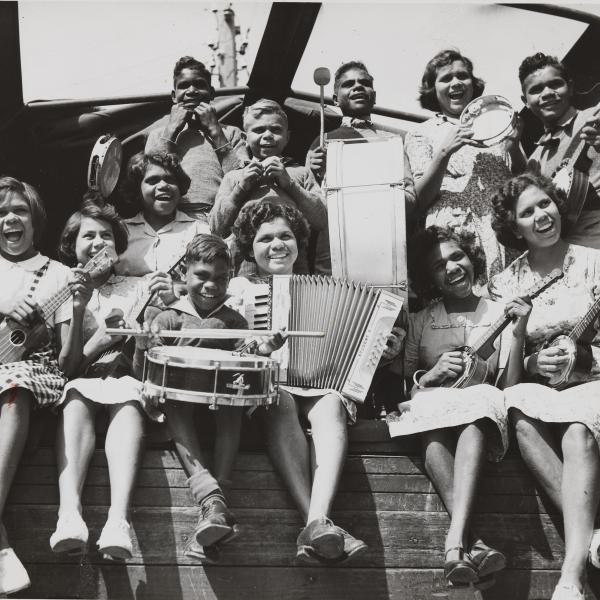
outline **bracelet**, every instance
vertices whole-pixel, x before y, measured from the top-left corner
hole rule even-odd
[[[423,375],[427,373],[427,371],[423,369],[419,370],[417,370],[413,375],[413,380],[414,386],[418,389],[425,389],[423,388],[425,387],[420,384],[420,379],[421,379]]]
[[[166,141],[172,144],[176,144],[177,143],[173,140],[169,138],[165,137],[161,135],[160,138],[161,140]]]

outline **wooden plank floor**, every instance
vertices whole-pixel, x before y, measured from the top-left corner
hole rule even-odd
[[[242,452],[236,464],[230,503],[240,523],[240,536],[223,548],[220,565],[205,568],[182,553],[197,517],[177,457],[171,449],[147,449],[133,502],[134,557],[125,565],[104,561],[93,548],[106,518],[109,496],[107,467],[103,452],[96,450],[84,492],[84,517],[90,528],[90,551],[81,561],[50,552],[48,540],[55,526],[58,495],[53,449],[44,446],[24,459],[9,498],[5,519],[11,542],[28,569],[34,586],[15,597],[28,598],[60,598],[256,600],[304,599],[351,600],[357,598],[412,600],[439,598],[473,598],[473,593],[446,587],[442,572],[444,539],[449,521],[428,479],[424,476],[416,442],[409,440],[400,445],[387,441],[383,424],[372,422],[352,431],[351,447],[333,514],[334,521],[368,543],[369,552],[346,567],[313,568],[294,565],[295,541],[303,523],[263,452]],[[498,465],[490,465],[485,472],[476,511],[475,525],[488,542],[506,552],[510,567],[498,577],[496,585],[481,594],[488,600],[550,599],[563,555],[560,518],[550,513],[535,493],[532,481],[519,458],[512,456]],[[590,587],[587,598],[600,598],[600,574],[590,570]]]

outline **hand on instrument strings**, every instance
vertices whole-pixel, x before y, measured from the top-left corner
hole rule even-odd
[[[455,380],[463,371],[464,367],[462,355],[461,351],[456,350],[446,352],[441,355],[434,367],[424,374],[420,380],[420,384],[426,387],[434,387],[443,383],[447,380]]]
[[[471,125],[465,125],[467,124],[453,126],[443,143],[440,149],[441,154],[446,157],[449,157],[465,145],[470,145],[478,147],[482,147],[481,143],[475,141],[471,139],[474,133]]]
[[[587,118],[581,130],[581,138],[587,142],[591,146],[600,151],[600,108]]]
[[[569,357],[564,349],[556,346],[552,346],[541,350],[531,356],[527,362],[527,370],[532,374],[537,374],[544,377],[548,377],[561,370],[561,367],[569,362]]]
[[[387,339],[387,345],[382,354],[382,360],[387,361],[394,359],[400,353],[404,346],[404,342],[406,335],[406,331],[400,327],[393,327]]]
[[[43,321],[43,319],[38,305],[30,298],[24,298],[15,306],[11,312],[5,316],[24,327],[29,327]]]
[[[181,104],[173,104],[170,112],[169,121],[165,129],[164,135],[163,137],[170,140],[175,143],[178,135],[184,128],[186,124],[191,117],[192,111],[188,110]]]
[[[165,306],[168,306],[177,300],[180,295],[178,291],[174,286],[173,281],[170,275],[161,271],[155,271],[150,276],[148,284],[150,293],[158,295],[158,296]]]
[[[287,339],[287,328],[283,327],[274,335],[270,337],[261,339],[263,340],[259,342],[257,349],[257,354],[264,356],[269,356],[273,352],[277,350],[282,347],[285,343]]]
[[[143,336],[136,336],[135,339],[136,347],[142,350],[146,350],[162,344],[160,337],[158,336],[159,326],[155,319],[152,323],[145,321],[142,326],[136,322],[134,328],[139,332],[147,334]]]
[[[324,175],[326,163],[326,157],[324,149],[320,146],[316,148],[308,151],[307,156],[307,163],[309,167],[317,179],[321,180]]]
[[[71,284],[71,291],[73,298],[73,312],[82,312],[89,302],[92,296],[94,288],[90,275],[83,270],[83,266],[80,262],[77,267],[72,269],[72,271],[74,278]]]
[[[201,129],[209,135],[217,146],[221,146],[228,141],[223,139],[223,132],[217,116],[216,111],[213,105],[209,103],[201,102],[194,110],[194,119],[199,125]]]
[[[513,334],[515,337],[524,338],[526,333],[526,327],[532,308],[531,299],[527,296],[523,297],[517,297],[508,302],[505,307],[504,311],[506,315],[511,317],[513,322]]]
[[[263,165],[256,159],[254,159],[244,167],[242,171],[242,176],[237,185],[245,192],[250,192],[259,182],[263,174]]]
[[[264,176],[268,179],[277,183],[282,189],[286,189],[291,185],[292,181],[280,157],[272,156],[263,160],[262,163]]]

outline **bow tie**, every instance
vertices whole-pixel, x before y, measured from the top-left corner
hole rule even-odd
[[[539,146],[549,147],[558,145],[560,142],[560,138],[550,133],[545,133],[535,144]]]
[[[350,122],[350,126],[354,128],[359,129],[372,128],[373,124],[371,120],[358,118],[352,118]]]
[[[358,117],[354,117],[344,116],[341,125],[347,127],[351,127],[356,129],[360,129],[373,128],[373,124],[371,120]]]

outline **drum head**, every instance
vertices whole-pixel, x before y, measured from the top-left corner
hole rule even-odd
[[[92,190],[99,191],[104,198],[108,198],[115,188],[120,174],[122,159],[122,147],[120,142],[115,136],[105,135],[98,139],[92,151],[88,167],[88,187]]]
[[[251,355],[239,355],[230,351],[214,349],[185,346],[158,346],[147,350],[148,360],[159,363],[167,362],[172,365],[209,368],[216,363],[220,364],[221,368],[227,369],[252,368],[261,368],[271,362],[276,362],[273,359]]]
[[[502,141],[514,132],[515,120],[515,114],[514,110],[506,98],[498,95],[489,95],[474,99],[466,106],[461,115],[460,120],[461,124],[472,126],[474,133],[472,139],[490,147]]]

